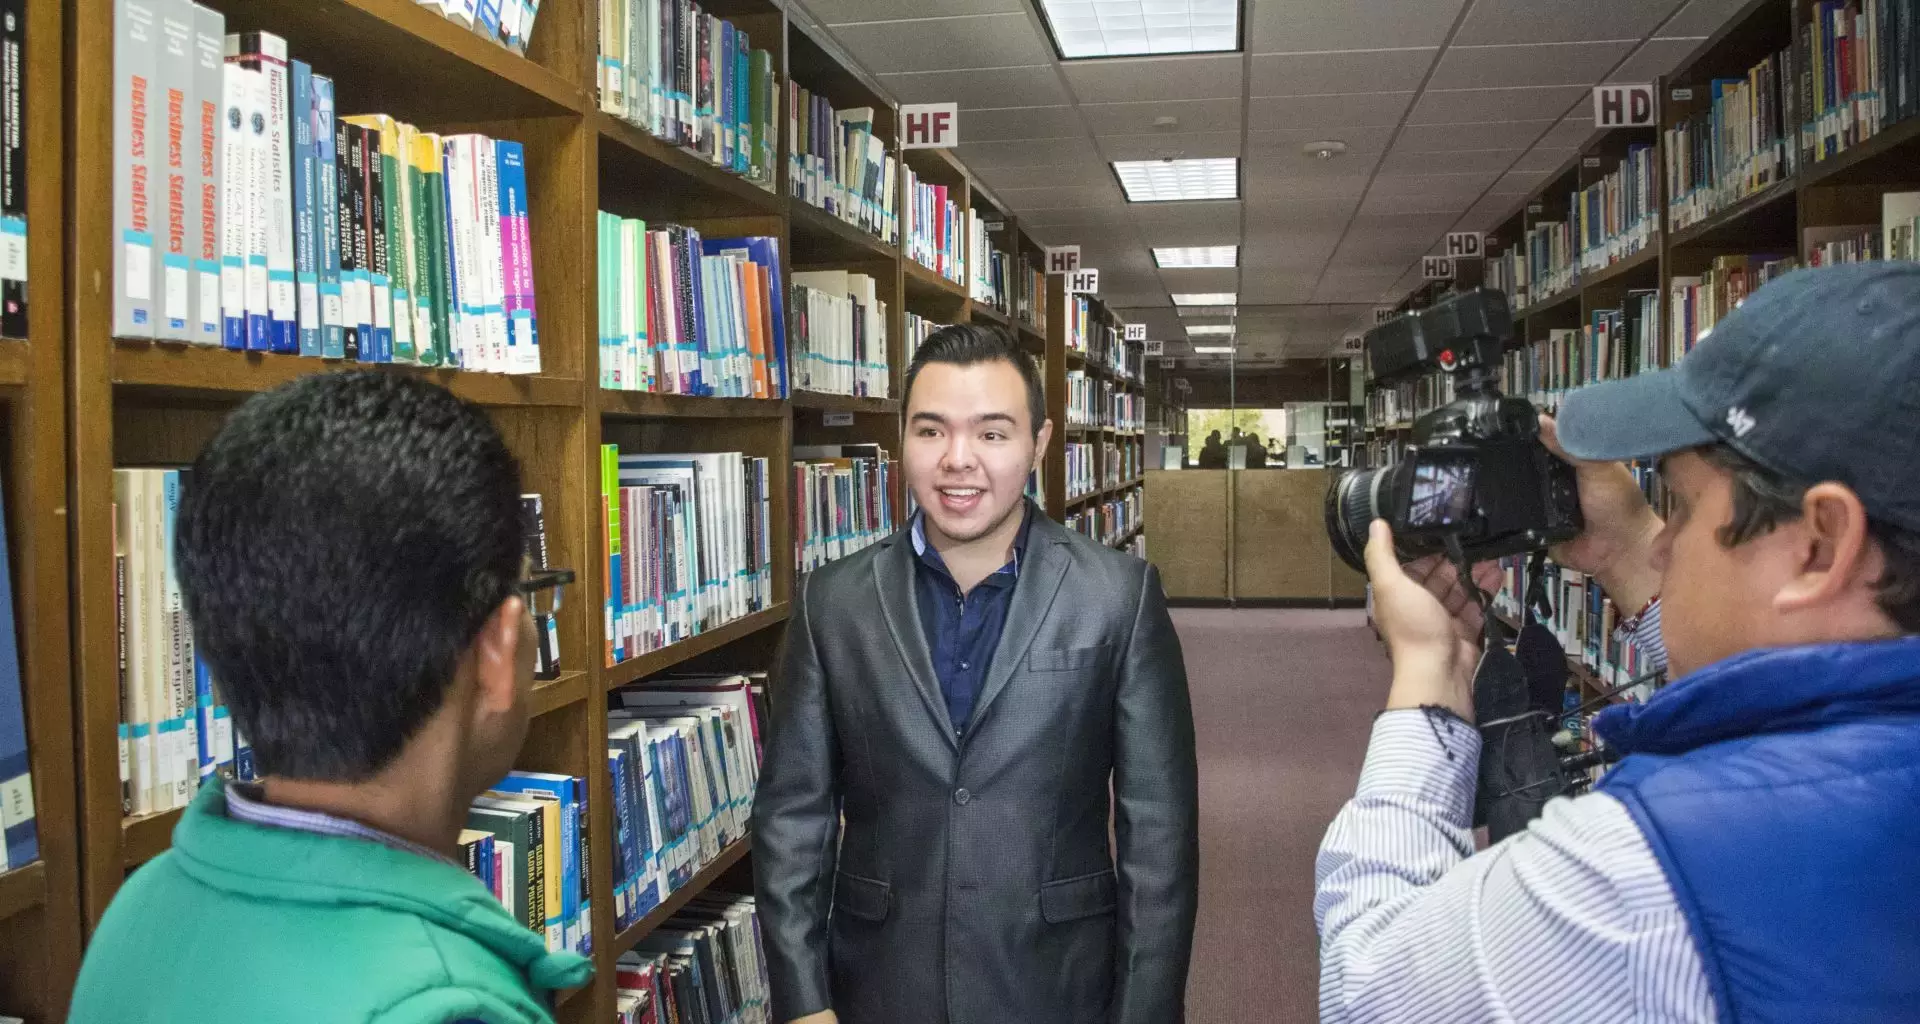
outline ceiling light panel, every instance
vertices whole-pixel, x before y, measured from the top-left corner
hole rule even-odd
[[[1176,311],[1181,318],[1191,317],[1231,317],[1237,315],[1237,306],[1183,306]]]
[[[1237,266],[1238,245],[1223,245],[1217,246],[1183,247],[1154,247],[1152,251],[1157,266],[1162,269],[1185,268],[1231,268]]]
[[[1063,60],[1127,56],[1234,51],[1239,48],[1239,0],[1041,0],[1041,7]]]
[[[1138,203],[1207,200],[1230,200],[1238,198],[1238,158],[1199,158],[1192,159],[1114,161],[1113,166],[1129,201]]]
[[[1192,350],[1196,355],[1219,355],[1230,354],[1234,352],[1234,348],[1230,345],[1226,346],[1194,346]]]
[[[1191,306],[1226,306],[1231,307],[1237,305],[1237,292],[1218,292],[1216,293],[1174,293],[1171,297],[1176,306],[1186,307]],[[1191,311],[1183,311],[1186,315],[1191,315]]]
[[[1217,325],[1195,325],[1186,327],[1186,332],[1190,337],[1197,336],[1232,336],[1235,332],[1235,327],[1230,324],[1221,324]]]

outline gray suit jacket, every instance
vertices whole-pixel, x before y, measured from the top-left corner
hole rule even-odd
[[[776,693],[775,722],[753,809],[754,867],[777,1024],[830,1007],[844,1024],[1176,1024],[1181,1021],[1197,898],[1197,771],[1192,718],[1182,656],[1155,568],[1065,529],[1036,512],[1005,630],[964,739],[954,737],[917,612],[912,540],[906,531],[809,574],[796,601]]]

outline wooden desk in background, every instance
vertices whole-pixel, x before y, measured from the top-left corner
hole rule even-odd
[[[1337,470],[1312,469],[1204,470],[1148,470],[1145,489],[1145,520],[1152,525],[1152,560],[1160,569],[1168,598],[1177,601],[1241,601],[1312,604],[1352,604],[1365,600],[1365,579],[1335,557],[1325,531],[1323,508],[1325,494]]]

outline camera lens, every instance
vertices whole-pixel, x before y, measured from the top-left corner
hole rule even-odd
[[[1379,482],[1386,471],[1378,469],[1349,470],[1335,479],[1326,496],[1324,510],[1327,531],[1335,553],[1347,564],[1357,571],[1365,573],[1364,554],[1370,523],[1377,516],[1376,503]]]

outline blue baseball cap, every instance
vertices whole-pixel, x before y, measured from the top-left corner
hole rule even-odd
[[[1578,459],[1610,461],[1656,457],[1704,445],[1725,444],[1787,480],[1806,485],[1827,481],[1843,482],[1859,496],[1870,518],[1920,531],[1920,262],[1881,261],[1796,270],[1758,289],[1719,322],[1675,368],[1587,386],[1566,396],[1555,422],[1563,449]]]

